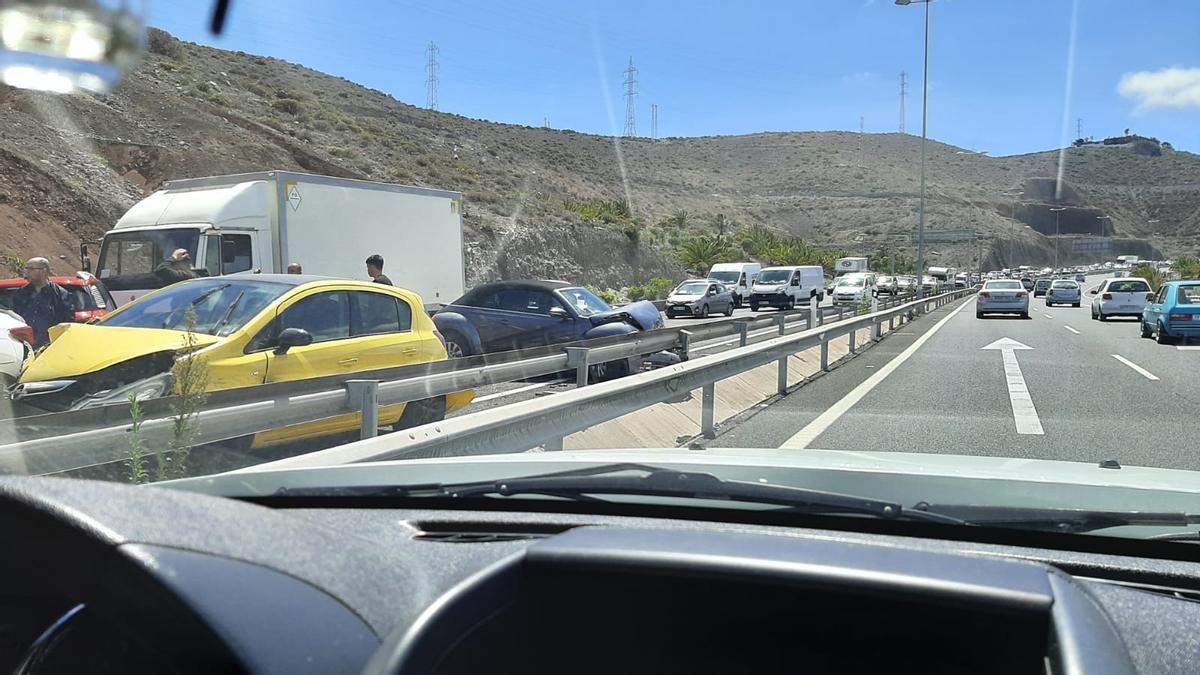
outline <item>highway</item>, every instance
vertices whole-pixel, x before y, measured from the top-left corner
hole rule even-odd
[[[709,445],[731,447],[920,452],[1097,462],[1113,459],[1123,464],[1199,470],[1200,453],[1195,452],[1196,412],[1200,407],[1200,346],[1164,346],[1139,336],[1137,319],[1115,319],[1103,323],[1090,319],[1087,294],[1082,307],[1045,308],[1041,297],[1031,303],[1029,320],[1005,316],[975,318],[973,298],[942,308],[797,391],[733,425]],[[1084,288],[1091,288],[1102,276],[1092,276]]]

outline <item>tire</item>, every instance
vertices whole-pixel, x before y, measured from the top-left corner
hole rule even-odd
[[[984,314],[984,313],[977,310],[975,314],[977,319],[979,319],[983,318]]]
[[[448,358],[463,358],[471,355],[470,343],[460,333],[449,331],[445,335],[447,354]]]
[[[668,311],[665,314],[668,319],[674,319],[676,318],[676,314],[674,312]]]
[[[393,432],[435,422],[441,421],[445,418],[446,402],[444,395],[432,398],[409,402],[406,406],[398,422],[392,426]]]
[[[1048,308],[1052,307],[1053,305],[1054,304],[1048,301],[1046,302],[1045,303],[1045,307]]]
[[[708,318],[710,312],[708,304],[704,304],[701,310],[700,318]]]
[[[1095,306],[1093,305],[1090,309],[1091,319],[1093,320],[1097,320],[1097,314]]]
[[[1028,319],[1030,318],[1030,314],[1026,311],[1027,312],[1022,312],[1020,316],[1021,316],[1022,319]]]
[[[824,302],[825,296],[824,292],[820,292],[822,293],[818,293],[817,297],[818,301],[819,304]]]
[[[732,317],[734,313],[735,308],[735,304],[731,302],[727,306],[726,313],[725,311],[725,316]]]
[[[1082,305],[1081,304],[1077,302],[1072,304],[1072,307],[1077,308],[1078,308]]]
[[[751,302],[749,306],[751,312],[758,312],[759,310],[759,306],[757,303]]]
[[[743,304],[741,296],[738,294],[733,294],[733,306],[736,310],[736,308],[741,308],[742,304]]]
[[[790,296],[789,296],[788,300],[786,304],[786,310],[794,310],[795,306],[795,298]]]
[[[1156,342],[1161,345],[1169,345],[1174,343],[1174,341],[1166,331],[1161,321],[1158,321],[1155,333]]]
[[[1144,320],[1140,321],[1140,338],[1149,338],[1153,337],[1153,330],[1148,327]]]
[[[1106,322],[1108,320],[1107,319],[1102,310],[1098,310],[1097,313],[1097,317],[1098,321],[1102,322]]]

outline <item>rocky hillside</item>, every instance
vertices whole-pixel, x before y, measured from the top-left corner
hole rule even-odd
[[[460,190],[465,196],[470,281],[537,275],[613,287],[683,273],[671,252],[680,238],[654,228],[668,218],[702,230],[718,219],[730,225],[764,224],[825,246],[856,252],[912,248],[906,238],[916,225],[919,138],[902,134],[778,133],[731,137],[621,139],[482,121],[417,108],[347,81],[275,59],[188,44],[154,30],[145,62],[110,95],[59,97],[0,89],[0,254],[23,257],[45,253],[75,264],[79,239],[95,239],[131,204],[166,179],[269,169],[286,169]],[[935,246],[937,261],[970,266],[981,249],[987,264],[1048,261],[1053,255],[1054,205],[1066,206],[1059,223],[1063,233],[1102,233],[1130,239],[1127,253],[1195,253],[1200,237],[1200,156],[1178,151],[1151,158],[1122,148],[1090,146],[1068,149],[1062,189],[1056,189],[1057,151],[995,159],[930,142],[928,229],[976,229],[979,242]],[[618,222],[593,215],[589,204],[627,201],[632,209]]]

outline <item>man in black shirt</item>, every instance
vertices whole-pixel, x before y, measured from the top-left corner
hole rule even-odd
[[[391,286],[394,285],[388,277],[383,274],[384,260],[382,256],[378,254],[374,254],[366,259],[367,273],[375,283],[379,283]]]
[[[48,331],[51,326],[73,320],[73,311],[69,296],[65,290],[50,280],[49,260],[42,257],[30,258],[25,267],[25,277],[28,283],[13,294],[13,310],[32,328],[34,336],[34,349],[39,348],[49,343]]]
[[[181,248],[175,250],[167,260],[159,264],[154,270],[154,274],[162,280],[166,286],[181,281],[197,278],[197,273],[191,266],[191,261],[189,253],[186,249]]]

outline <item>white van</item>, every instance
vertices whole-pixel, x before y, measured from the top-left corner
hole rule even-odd
[[[734,307],[741,307],[744,300],[751,294],[751,287],[762,268],[759,263],[736,262],[714,264],[708,273],[707,278],[719,281],[733,292]]]
[[[758,274],[757,280],[752,286],[748,301],[751,311],[758,311],[759,307],[768,306],[784,309],[791,309],[798,305],[807,305],[812,297],[817,297],[819,302],[824,299],[824,272],[822,266],[783,266],[762,269]]]

